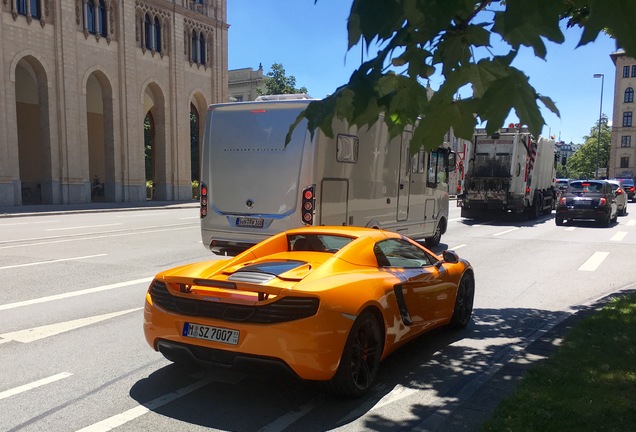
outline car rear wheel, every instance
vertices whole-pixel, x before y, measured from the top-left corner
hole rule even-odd
[[[474,276],[470,273],[465,273],[462,277],[459,283],[457,293],[454,309],[450,324],[451,327],[457,329],[465,328],[470,321],[472,314],[475,289]]]
[[[380,324],[374,315],[368,311],[362,313],[355,321],[347,339],[339,366],[336,374],[329,384],[332,391],[345,396],[354,397],[360,396],[369,390],[375,381],[379,368],[383,345],[382,333]]]
[[[425,238],[425,242],[426,246],[430,247],[434,247],[436,246],[440,243],[442,234],[441,223],[438,223],[434,235],[430,237]]]
[[[563,217],[556,216],[555,218],[555,222],[557,226],[562,226],[564,224],[564,220]]]

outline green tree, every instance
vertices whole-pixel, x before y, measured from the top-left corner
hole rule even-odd
[[[442,1],[418,0],[353,0],[348,20],[348,45],[350,49],[360,43],[378,48],[377,55],[364,62],[351,76],[348,83],[340,87],[324,100],[312,102],[291,128],[307,117],[311,133],[318,128],[332,137],[331,125],[334,115],[360,127],[374,123],[382,112],[391,136],[399,135],[405,127],[421,119],[412,139],[414,152],[421,144],[430,149],[438,146],[446,132],[452,128],[459,138],[471,139],[475,126],[484,123],[490,134],[501,127],[512,110],[523,124],[536,136],[540,135],[545,122],[539,107],[540,103],[559,116],[558,109],[550,98],[540,94],[530,85],[528,75],[511,65],[522,47],[530,47],[538,58],[545,59],[547,54],[546,40],[559,44],[566,40],[561,25],[582,27],[582,33],[578,47],[594,41],[601,31],[611,34],[628,55],[636,57],[636,33],[632,18],[636,15],[636,0],[613,0],[610,5],[606,0],[446,0]],[[427,97],[425,84],[436,73],[440,73],[443,82],[431,98]],[[500,52],[494,51],[491,40],[503,40]]]
[[[296,88],[296,79],[293,75],[287,76],[283,65],[278,63],[274,63],[264,79],[265,86],[265,90],[263,91],[259,89],[257,90],[259,94],[267,95],[282,94],[309,93],[305,87]]]
[[[595,178],[597,165],[597,154],[598,156],[598,167],[603,168],[608,167],[610,149],[611,129],[608,125],[606,116],[602,116],[601,120],[600,139],[600,146],[597,146],[599,134],[599,121],[596,122],[595,126],[590,129],[590,133],[584,137],[586,142],[567,160],[567,167],[568,177],[578,179],[588,179]]]

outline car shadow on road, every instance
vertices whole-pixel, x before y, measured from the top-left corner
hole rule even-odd
[[[473,320],[466,329],[459,331],[441,328],[419,337],[392,354],[382,362],[377,384],[369,393],[359,399],[345,399],[326,392],[322,386],[301,380],[284,371],[258,370],[247,371],[215,367],[194,372],[169,364],[134,385],[130,391],[130,396],[156,413],[183,422],[215,429],[241,431],[261,430],[265,431],[282,430],[324,431],[355,423],[357,428],[368,430],[410,430],[428,422],[455,421],[462,418],[462,407],[470,406],[471,415],[467,415],[461,430],[475,430],[490,414],[500,400],[512,391],[521,374],[518,370],[502,380],[499,388],[488,387],[494,375],[513,359],[522,359],[521,365],[528,367],[542,360],[545,356],[532,353],[527,346],[536,339],[549,337],[548,329],[567,318],[568,313],[533,309],[475,309]],[[193,391],[164,404],[155,402],[197,383],[203,383]],[[489,392],[485,399],[483,392]]]

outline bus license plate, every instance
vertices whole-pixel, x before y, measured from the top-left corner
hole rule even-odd
[[[260,218],[240,217],[239,216],[236,220],[236,226],[241,227],[246,227],[263,228],[264,224],[264,219]]]
[[[223,343],[232,345],[236,345],[238,344],[240,332],[237,330],[208,326],[185,322],[183,330],[183,336]]]

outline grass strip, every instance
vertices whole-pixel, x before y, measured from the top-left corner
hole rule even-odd
[[[512,396],[499,405],[490,420],[482,426],[481,431],[509,431],[513,432],[534,431],[574,431],[578,432],[593,431],[636,431],[636,292],[611,299],[603,308],[582,319],[566,336],[562,344],[544,361],[529,370]]]

